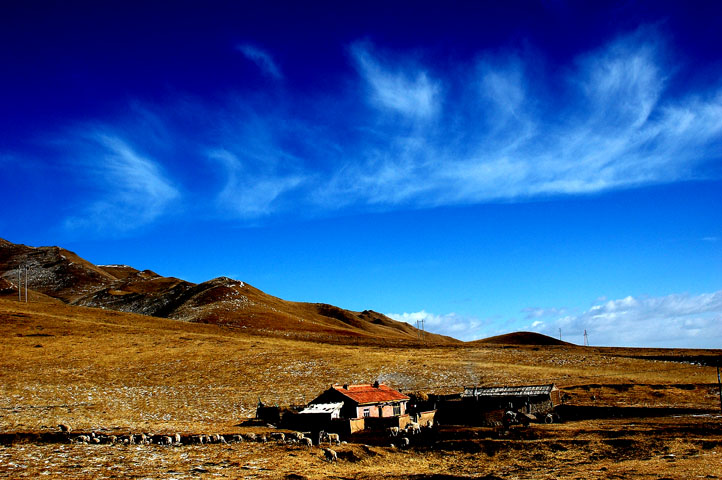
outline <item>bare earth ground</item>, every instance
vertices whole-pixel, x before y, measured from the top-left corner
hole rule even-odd
[[[722,421],[714,367],[637,358],[631,356],[720,355],[720,351],[645,350],[548,346],[541,347],[457,346],[404,347],[332,345],[247,335],[240,330],[79,307],[0,300],[0,438],[0,476],[10,478],[421,478],[585,479],[592,478],[722,478]],[[268,428],[237,426],[252,414],[260,396],[266,404],[306,403],[334,382],[368,382],[378,378],[404,391],[421,390],[432,393],[459,392],[462,385],[543,383],[556,382],[568,396],[573,414],[561,424],[514,427],[508,432],[487,428],[459,428],[443,426],[414,439],[409,449],[392,448],[386,439],[350,441],[336,448],[340,460],[333,465],[324,461],[322,450],[267,443],[165,447],[156,445],[75,445],[45,434],[57,432],[58,423],[70,423],[75,432],[189,434],[259,432]]]

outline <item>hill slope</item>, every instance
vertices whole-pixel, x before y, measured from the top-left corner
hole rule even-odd
[[[220,277],[198,284],[172,277],[164,277],[149,270],[139,270],[126,265],[95,265],[60,247],[32,247],[16,244],[0,239],[0,275],[2,291],[6,296],[17,295],[17,268],[28,266],[28,281],[31,299],[54,298],[71,305],[101,308],[192,322],[217,324],[233,328],[242,328],[251,333],[345,343],[405,343],[418,341],[418,330],[408,324],[396,321],[371,310],[356,312],[325,304],[291,302],[267,294],[243,282],[225,277]],[[425,342],[439,344],[460,343],[455,339],[425,332]]]
[[[515,332],[513,333],[505,334],[482,339],[468,343],[475,344],[481,344],[486,345],[490,344],[517,345],[540,345],[544,346],[551,345],[562,345],[569,346],[573,344],[559,340],[549,336],[533,332]]]

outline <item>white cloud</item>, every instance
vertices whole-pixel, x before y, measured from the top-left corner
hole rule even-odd
[[[665,96],[668,79],[660,62],[662,46],[647,31],[618,39],[607,46],[587,54],[553,80],[567,87],[560,92],[530,77],[534,75],[523,59],[512,54],[513,60],[485,59],[473,68],[460,69],[456,79],[448,74],[431,83],[426,73],[413,83],[413,72],[390,73],[381,68],[366,48],[355,47],[353,51],[363,77],[373,86],[374,98],[385,107],[412,115],[434,112],[439,121],[415,123],[412,130],[402,123],[385,122],[368,146],[363,143],[323,187],[317,198],[326,205],[363,204],[392,207],[401,204],[418,207],[533,198],[538,196],[588,194],[606,190],[701,178],[698,167],[717,158],[722,138],[722,84],[712,93],[671,97]],[[435,98],[445,91],[444,104]]]
[[[366,81],[370,89],[372,102],[378,106],[387,109],[412,117],[426,118],[431,116],[436,112],[440,98],[440,90],[438,84],[429,77],[428,73],[422,70],[391,70],[382,66],[378,59],[370,52],[367,45],[356,44],[352,48],[352,54],[362,78]]]
[[[451,313],[443,315],[438,315],[421,310],[417,312],[396,314],[397,313],[387,313],[386,316],[395,320],[405,322],[415,327],[421,328],[421,322],[423,319],[423,326],[425,331],[450,336],[462,340],[473,340],[478,338],[478,332],[483,323],[480,320],[472,317],[466,317]]]
[[[217,197],[217,203],[222,210],[232,212],[234,216],[245,218],[254,218],[266,215],[273,211],[273,204],[283,193],[296,188],[304,182],[304,177],[298,175],[276,176],[264,176],[243,166],[237,156],[227,150],[218,150],[210,152],[208,156],[224,168],[225,185]]]
[[[588,332],[590,344],[605,346],[710,348],[718,348],[722,341],[722,291],[697,295],[683,294],[675,294],[659,297],[627,297],[615,300],[610,300],[594,305],[582,313],[551,318],[544,321],[535,321],[530,325],[533,330],[553,336],[561,329],[565,339],[581,344],[584,330]]]
[[[139,153],[128,143],[115,134],[103,131],[96,131],[83,136],[84,143],[75,150],[77,157],[70,161],[72,168],[78,171],[82,182],[97,193],[90,195],[89,204],[81,208],[85,211],[82,216],[74,216],[66,219],[66,227],[73,229],[89,228],[101,231],[129,231],[149,224],[168,211],[171,203],[180,197],[180,193],[165,175],[157,162],[153,159]]]
[[[237,50],[241,52],[244,56],[256,64],[263,72],[265,74],[276,79],[283,78],[280,70],[269,53],[259,48],[251,45],[246,44],[237,46]]]
[[[139,168],[136,157],[156,166],[145,173],[156,182],[120,190],[158,190],[156,201],[132,207],[132,194],[111,202],[142,211],[141,221],[157,217],[177,191],[161,172],[160,165],[182,164],[191,171],[203,157],[226,175],[219,184],[187,183],[186,188],[206,199],[223,216],[249,220],[291,210],[297,214],[333,215],[343,210],[387,210],[502,201],[520,201],[552,195],[579,195],[637,186],[704,178],[710,164],[718,161],[722,145],[722,81],[709,90],[684,94],[684,85],[667,90],[673,78],[664,64],[665,53],[653,30],[643,30],[588,53],[549,74],[541,52],[532,57],[516,52],[480,53],[476,60],[443,70],[422,64],[421,55],[382,51],[365,42],[350,47],[356,79],[312,95],[270,96],[258,91],[229,95],[219,106],[200,99],[185,99],[151,117],[148,128],[138,124],[136,114],[121,131],[125,148],[97,139],[94,155],[114,155]],[[273,78],[282,74],[268,53],[248,44],[236,48]],[[153,141],[152,157],[136,153]],[[101,200],[96,205],[98,212],[110,210]],[[203,180],[213,173],[198,172]],[[359,83],[366,88],[358,95]]]
[[[560,315],[565,313],[567,309],[561,308],[539,308],[529,307],[522,310],[522,312],[526,314],[525,317],[527,319],[537,318],[555,315]]]

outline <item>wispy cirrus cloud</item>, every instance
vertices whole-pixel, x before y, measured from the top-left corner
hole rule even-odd
[[[79,229],[106,232],[127,232],[144,226],[151,223],[167,212],[173,202],[179,199],[180,193],[163,171],[159,163],[153,159],[140,153],[123,139],[111,132],[97,130],[80,136],[82,143],[74,145],[74,158],[70,159],[71,168],[79,172],[78,180],[90,193],[87,204],[79,207],[83,214],[69,217],[65,222],[66,227],[74,230]]]
[[[258,47],[248,44],[237,45],[236,49],[242,53],[245,57],[257,65],[264,74],[275,79],[281,79],[283,76],[280,69],[269,53]]]
[[[216,150],[208,153],[208,157],[216,162],[222,167],[226,181],[224,187],[217,196],[217,204],[220,209],[226,212],[230,212],[232,216],[251,219],[261,217],[273,211],[273,202],[285,192],[295,189],[305,181],[304,177],[300,175],[288,175],[281,177],[274,175],[263,175],[243,164],[241,160],[234,154],[226,150]]]
[[[587,330],[590,344],[605,346],[643,346],[701,348],[718,348],[722,339],[722,291],[695,295],[687,294],[674,294],[657,297],[629,297],[597,303],[587,310],[577,314],[559,315],[555,309],[548,310],[545,314],[546,318],[538,319],[529,327],[535,331],[555,336],[560,328],[565,338],[577,343],[583,343],[583,332]]]
[[[334,90],[313,93],[276,95],[277,84],[270,85],[271,92],[230,93],[223,101],[215,104],[207,99],[185,98],[175,104],[145,107],[151,130],[161,132],[152,156],[137,153],[148,141],[148,127],[126,120],[118,135],[125,147],[95,138],[95,156],[122,158],[128,164],[140,165],[134,156],[154,164],[157,172],[146,167],[148,178],[157,178],[157,190],[139,218],[146,223],[166,212],[162,205],[178,191],[161,171],[173,172],[177,178],[193,178],[183,188],[201,198],[220,217],[251,221],[285,213],[327,216],[346,211],[388,210],[503,201],[522,201],[552,195],[582,195],[617,189],[718,176],[709,166],[718,162],[722,144],[722,82],[702,90],[685,91],[684,85],[669,88],[675,77],[663,43],[653,29],[642,29],[584,54],[550,74],[545,68],[543,52],[482,52],[474,59],[445,68],[418,54],[384,50],[367,42],[351,44],[348,77]],[[281,77],[280,69],[266,52],[249,44],[237,48],[271,77]],[[131,209],[131,195],[119,202]],[[223,176],[221,182],[200,181]]]
[[[665,96],[667,79],[662,62],[661,43],[646,30],[617,40],[583,56],[548,82],[556,86],[534,81],[533,63],[512,52],[508,57],[484,57],[473,68],[461,69],[460,79],[444,77],[434,89],[434,105],[444,106],[438,113],[438,121],[431,124],[416,124],[412,132],[405,126],[384,125],[384,146],[361,149],[356,162],[326,185],[326,198],[342,198],[366,204],[428,206],[526,199],[540,196],[586,194],[613,189],[701,178],[699,166],[718,157],[714,149],[722,144],[722,89],[689,95]],[[413,84],[397,88],[408,93],[405,98],[415,98]],[[364,50],[363,60],[372,55]]]
[[[352,55],[359,73],[369,89],[369,100],[378,107],[410,117],[427,118],[433,115],[439,109],[440,88],[438,83],[432,79],[425,70],[415,68],[411,69],[391,68],[382,64],[380,59],[372,53],[368,44],[359,44],[351,46]]]

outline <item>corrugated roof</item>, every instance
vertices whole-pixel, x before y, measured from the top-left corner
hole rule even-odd
[[[343,406],[343,402],[339,402],[335,403],[312,404],[300,412],[302,414],[316,414],[321,413],[328,414],[332,414],[335,412],[340,410]]]
[[[462,396],[467,397],[477,396],[490,397],[519,396],[526,396],[549,395],[555,387],[554,383],[546,385],[516,386],[492,387],[465,387]]]
[[[368,404],[397,401],[409,400],[409,397],[391,388],[384,384],[380,384],[377,386],[369,384],[361,385],[345,385],[347,386],[336,385],[332,386],[335,390],[359,404]]]

